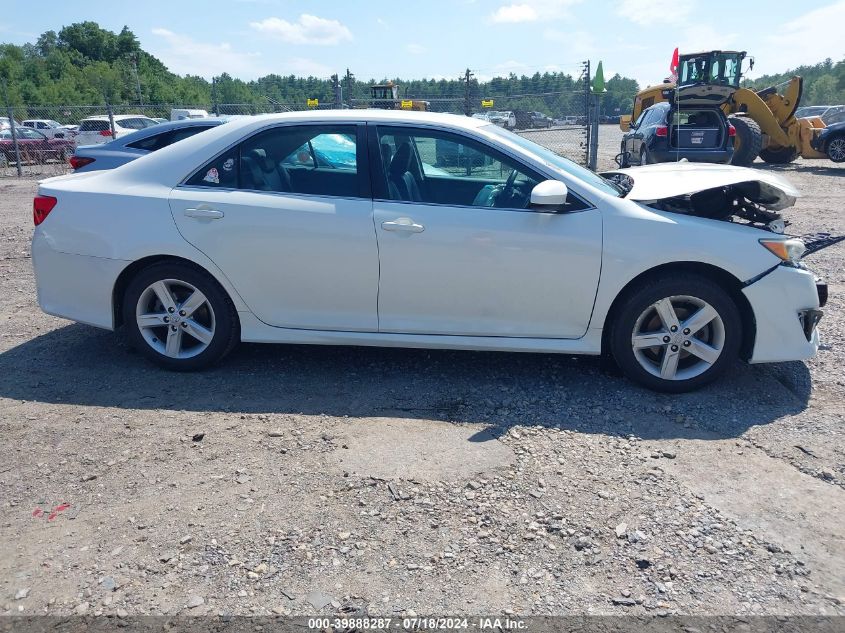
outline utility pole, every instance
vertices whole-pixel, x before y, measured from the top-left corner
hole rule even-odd
[[[213,112],[215,116],[220,116],[218,103],[217,102],[216,77],[212,77],[212,81],[211,96],[212,98]]]
[[[140,82],[137,65],[137,54],[133,53],[130,57],[132,64],[136,85],[138,100],[140,106],[144,106],[143,101]]]
[[[342,95],[340,83],[338,74],[333,74],[331,77],[334,99],[334,106],[337,110],[342,108]]]
[[[466,116],[471,116],[472,112],[470,97],[471,80],[474,76],[471,70],[467,68],[464,74],[463,79],[465,82],[465,91],[464,108],[464,112]]]
[[[347,67],[345,77],[346,85],[347,103],[351,106],[351,102],[353,98],[353,92],[352,87],[354,79],[354,76]]]

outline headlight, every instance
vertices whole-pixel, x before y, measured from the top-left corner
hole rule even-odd
[[[784,261],[796,263],[806,251],[806,247],[803,241],[797,238],[790,239],[763,239],[759,240],[760,244],[776,256]]]

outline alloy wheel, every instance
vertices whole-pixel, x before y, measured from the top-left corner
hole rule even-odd
[[[645,309],[636,321],[632,334],[631,343],[636,361],[649,373],[665,380],[687,380],[703,374],[719,359],[725,343],[725,327],[722,318],[710,304],[696,297],[683,295],[663,298]]]
[[[839,162],[845,162],[845,137],[841,137],[833,140],[829,143],[828,150],[828,155],[832,161]]]
[[[141,294],[136,306],[136,320],[140,333],[147,344],[161,354],[170,358],[183,359],[195,357],[209,347],[214,337],[216,324],[214,311],[209,301],[201,291],[187,282],[174,279],[163,279],[150,284]]]

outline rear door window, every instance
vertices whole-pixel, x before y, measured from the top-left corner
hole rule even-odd
[[[193,186],[239,188],[252,191],[346,197],[369,197],[369,183],[367,174],[362,174],[359,165],[363,160],[358,142],[356,125],[322,125],[282,126],[263,131],[245,140],[238,146],[220,155],[199,169],[186,183]]]

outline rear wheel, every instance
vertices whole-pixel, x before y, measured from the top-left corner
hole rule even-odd
[[[845,162],[845,135],[839,135],[830,140],[827,145],[827,155],[830,160],[837,163]]]
[[[738,356],[742,333],[742,322],[738,308],[728,293],[711,280],[695,275],[675,275],[654,279],[634,289],[625,298],[611,329],[611,351],[620,368],[628,378],[654,390],[675,393],[693,390],[717,378]]]
[[[640,165],[646,165],[651,163],[651,161],[646,148],[645,145],[642,145],[640,153]]]
[[[236,345],[240,338],[239,325],[234,305],[216,281],[207,274],[182,263],[161,263],[142,270],[130,283],[125,293],[123,307],[123,316],[129,343],[149,359],[168,370],[191,371],[205,368],[220,360]]]
[[[798,156],[798,152],[795,148],[789,147],[776,147],[772,148],[766,148],[760,151],[760,157],[766,162],[772,164],[787,164],[793,162]]]
[[[736,135],[734,143],[734,152],[731,160],[731,164],[741,166],[750,166],[761,152],[763,138],[762,131],[758,123],[752,119],[745,117],[732,116],[728,118],[729,123],[733,125],[736,130]]]

